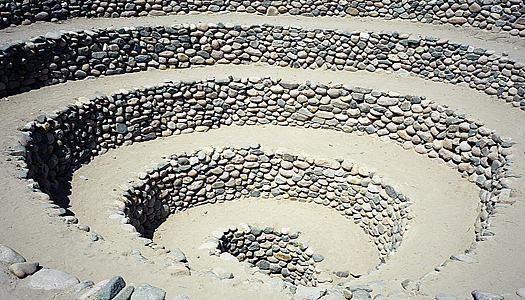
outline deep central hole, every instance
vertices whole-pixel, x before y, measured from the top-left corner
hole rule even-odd
[[[321,272],[316,268],[316,264],[324,260],[324,256],[315,252],[312,248],[308,246],[308,242],[298,240],[300,232],[296,231],[292,232],[286,228],[278,230],[271,226],[266,226],[261,228],[248,224],[240,224],[239,227],[230,225],[220,230],[215,231],[214,234],[218,239],[218,246],[216,252],[219,255],[226,252],[234,256],[240,261],[246,261],[252,266],[258,267],[263,272],[272,276],[277,276],[288,282],[296,285],[317,286],[318,282],[318,274]]]

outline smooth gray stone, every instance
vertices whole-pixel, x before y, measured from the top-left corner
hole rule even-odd
[[[370,293],[365,290],[356,290],[352,292],[352,299],[357,300],[367,300],[371,299]]]
[[[516,290],[516,294],[521,297],[524,298],[525,298],[525,288],[520,288]]]
[[[399,295],[406,295],[406,292],[403,290],[396,290],[391,292],[386,296],[389,297]]]
[[[474,300],[502,300],[506,299],[504,297],[500,295],[482,291],[478,290],[475,290],[471,292],[472,297],[473,295]]]
[[[179,262],[187,262],[187,258],[183,252],[178,248],[175,248],[171,250],[171,252],[167,255],[170,257],[174,259]]]
[[[135,290],[131,296],[131,300],[164,300],[165,298],[166,292],[159,288],[150,285],[146,283],[141,283]]]
[[[270,266],[269,262],[264,260],[261,260],[256,263],[256,266],[263,270],[267,270],[271,267]]]
[[[24,262],[20,263],[15,263],[9,266],[9,270],[16,276],[19,278],[23,278],[36,272],[39,266],[39,262]]]
[[[414,280],[407,279],[403,281],[402,280],[401,284],[404,289],[408,291],[419,291],[420,286],[419,282]]]
[[[132,286],[127,286],[123,288],[112,300],[129,300],[134,290],[134,287]]]
[[[97,234],[95,233],[91,233],[89,236],[91,241],[96,242],[94,241],[98,241],[98,239],[99,239]]]
[[[407,70],[401,69],[399,70],[395,72],[394,71],[395,76],[400,77],[409,77],[410,75],[410,74]]]
[[[60,270],[50,269],[43,269],[38,271],[31,276],[30,286],[35,289],[55,290],[56,289],[65,289],[74,286],[80,282],[78,278],[66,272]]]
[[[324,256],[321,254],[317,254],[317,253],[313,255],[312,258],[313,258],[315,262],[320,262],[324,260]]]
[[[470,256],[468,256],[464,254],[455,254],[450,257],[450,259],[459,261],[464,262],[469,264],[473,263],[477,263],[480,262],[476,259]]]
[[[121,276],[116,276],[112,278],[111,278],[107,284],[101,289],[98,295],[98,300],[110,300],[122,290],[126,285],[125,281],[124,280]]]
[[[26,261],[24,257],[11,248],[7,246],[0,244],[0,262],[11,263],[15,263],[24,262]]]
[[[85,288],[90,287],[94,285],[94,282],[91,280],[84,280],[75,286],[73,290],[74,294],[78,294],[84,290]]]
[[[347,289],[353,292],[359,290],[363,290],[368,292],[372,292],[373,290],[372,288],[367,285],[353,285],[349,286],[346,286],[346,290]]]
[[[337,271],[333,272],[334,275],[340,278],[347,278],[349,276],[349,272],[347,271]]]
[[[234,274],[231,272],[221,267],[214,267],[212,271],[218,278],[222,280],[227,279],[232,279],[234,278]]]
[[[13,146],[13,151],[10,153],[14,156],[21,156],[26,157],[26,148],[22,145],[19,143],[15,143]]]
[[[459,300],[461,299],[451,294],[447,293],[440,293],[435,296],[435,299],[438,300]]]
[[[324,296],[327,292],[327,289],[322,287],[308,287],[300,285],[298,287],[297,285],[296,296],[297,296],[303,299],[308,300],[315,300],[319,299]]]

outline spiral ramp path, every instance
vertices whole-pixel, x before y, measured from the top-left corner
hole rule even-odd
[[[355,69],[327,70],[326,66],[302,68],[281,67],[263,62],[247,64],[196,64],[165,70],[143,70],[139,72],[60,82],[47,86],[19,91],[15,88],[0,101],[2,132],[2,158],[0,200],[2,204],[0,241],[19,252],[29,261],[37,261],[45,267],[67,271],[80,279],[98,282],[119,275],[135,287],[144,282],[166,290],[166,300],[183,293],[193,299],[302,299],[299,293],[269,288],[268,277],[236,262],[221,260],[198,248],[215,229],[235,223],[264,224],[301,231],[316,251],[326,256],[321,268],[330,271],[350,271],[355,277],[340,278],[332,274],[332,283],[319,284],[334,292],[320,299],[344,299],[342,292],[333,286],[369,285],[372,296],[430,299],[441,293],[449,293],[461,298],[470,298],[474,289],[502,295],[508,299],[519,298],[515,291],[525,286],[522,231],[525,230],[522,180],[518,177],[523,171],[523,115],[521,99],[512,97],[507,88],[504,100],[500,94],[490,95],[466,84],[445,83],[416,76],[401,76],[388,68],[374,71]],[[53,210],[42,207],[38,194],[27,188],[28,181],[19,179],[25,165],[11,154],[17,130],[44,113],[55,111],[91,95],[110,95],[118,91],[177,81],[214,82],[230,76],[244,82],[275,78],[284,82],[319,83],[345,90],[342,85],[364,87],[383,92],[382,96],[417,95],[463,114],[479,126],[493,130],[507,141],[515,143],[504,160],[511,163],[504,181],[512,190],[508,199],[497,200],[484,224],[485,236],[476,235],[475,221],[483,207],[480,203],[478,183],[441,160],[431,154],[432,144],[425,146],[425,155],[417,154],[412,143],[399,143],[375,131],[369,135],[365,128],[343,131],[304,125],[278,126],[271,124],[243,125],[239,124],[160,138],[119,147],[97,156],[74,172],[70,181],[59,181],[69,203],[58,203],[81,222],[90,225],[91,233],[81,231],[74,225],[67,225],[63,218],[52,216]],[[121,188],[170,154],[197,150],[206,147],[239,147],[259,142],[264,150],[277,149],[294,155],[347,160],[378,174],[398,191],[410,198],[410,222],[399,248],[375,269],[378,260],[373,241],[353,220],[313,204],[262,198],[199,206],[173,215],[162,224],[153,240],[168,249],[178,247],[186,252],[192,276],[175,276],[166,268],[166,250],[144,245],[144,241],[121,228],[120,221],[108,218],[117,211],[115,201],[122,193]],[[406,21],[347,17],[266,16],[229,13],[110,19],[100,18],[75,18],[58,23],[39,22],[31,25],[5,28],[0,36],[2,43],[12,44],[51,32],[72,32],[94,28],[115,28],[183,24],[266,24],[288,26],[302,30],[329,29],[360,32],[396,31],[417,38],[429,36],[494,51],[495,55],[508,54],[514,67],[512,75],[520,76],[519,62],[525,62],[523,38],[504,32],[495,33],[477,28],[426,24]],[[69,290],[44,291],[28,288],[31,277],[16,279],[6,271],[2,275],[0,299],[77,299],[89,289],[75,295]],[[234,279],[219,280],[208,273],[214,267],[222,267],[234,273]],[[447,261],[453,254],[464,253],[466,249],[478,263]],[[90,233],[97,234],[104,239],[93,242]],[[349,88],[352,96],[357,90]]]

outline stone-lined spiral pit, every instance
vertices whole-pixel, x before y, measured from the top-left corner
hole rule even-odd
[[[49,85],[85,78],[129,73],[153,69],[186,68],[194,66],[221,64],[249,64],[258,62],[281,67],[341,70],[354,71],[363,70],[370,71],[391,70],[402,76],[412,75],[431,80],[466,85],[472,89],[481,91],[525,109],[525,64],[504,55],[497,55],[495,51],[431,37],[414,37],[396,32],[351,32],[340,30],[309,30],[298,27],[266,24],[260,25],[200,24],[177,24],[169,27],[159,26],[154,27],[146,26],[83,30],[72,32],[51,33],[11,45],[0,46],[0,96],[23,92]]]
[[[508,181],[505,177],[508,157],[512,156],[512,144],[485,127],[481,123],[422,97],[375,91],[370,89],[339,84],[305,83],[289,82],[274,78],[211,78],[204,80],[185,80],[149,86],[139,89],[122,90],[110,95],[92,95],[49,115],[42,115],[24,127],[27,133],[20,133],[20,143],[15,145],[15,154],[24,156],[27,167],[21,170],[21,177],[36,179],[35,188],[50,192],[59,188],[59,177],[69,178],[72,172],[95,156],[120,146],[183,133],[199,132],[230,125],[258,125],[271,124],[285,126],[295,126],[372,134],[402,143],[405,148],[414,148],[418,153],[443,160],[481,188],[480,197],[483,211],[476,222],[476,234],[481,240],[488,225],[486,215],[491,213],[503,189],[508,195]]]
[[[276,124],[286,126],[301,126],[373,134],[403,143],[406,148],[413,147],[419,153],[448,162],[481,188],[482,211],[476,222],[477,239],[490,235],[487,219],[502,191],[508,192],[508,181],[504,177],[512,144],[502,139],[481,124],[422,98],[370,91],[365,88],[319,84],[282,82],[274,78],[231,78],[225,79],[208,78],[201,81],[183,81],[124,91],[110,95],[98,95],[80,99],[75,107],[67,107],[56,113],[38,117],[36,122],[27,126],[30,135],[23,135],[21,141],[23,147],[17,146],[17,154],[26,155],[27,168],[22,169],[22,177],[35,178],[38,182],[32,188],[50,191],[58,187],[57,177],[66,176],[97,155],[119,146],[175,134],[209,130],[226,125]],[[423,38],[413,54],[424,47],[422,58],[432,56],[440,59],[434,64],[430,63],[426,71],[435,74],[427,78],[451,80],[470,78],[471,87],[483,90],[518,105],[522,105],[522,65],[518,62],[495,56],[489,51],[453,45],[447,42]],[[2,89],[15,93],[55,82],[50,80],[39,59],[31,58],[20,65],[14,64],[15,70],[29,62],[29,69],[18,74],[3,72],[1,81],[8,83]],[[123,72],[144,70],[149,68],[182,67],[209,63],[203,49],[190,45],[191,50],[180,55],[185,61],[170,61],[142,51],[136,57],[145,61]],[[76,50],[70,53],[77,63],[84,62],[81,68],[73,65],[69,71],[81,78],[89,74],[94,76],[116,74],[123,65],[115,64],[116,52],[122,53],[126,50],[102,43],[101,62],[94,68],[81,57],[75,58]],[[384,62],[375,53],[366,58],[373,59],[358,66],[353,64],[325,60],[322,65],[330,68],[352,70],[362,68],[369,70],[388,68],[389,64]],[[158,201],[149,199],[147,206],[126,209],[143,212],[133,221],[139,224],[139,231],[147,227],[155,228],[148,221],[162,221],[155,216],[150,220],[150,215],[157,213]],[[283,58],[277,55],[276,62],[283,66],[318,67],[307,63],[308,58],[300,58],[305,53],[292,53],[304,61]],[[244,60],[235,61],[225,58],[224,63],[244,63],[260,59],[258,53],[250,49],[241,54]],[[358,36],[359,42],[363,38],[383,40],[365,33],[353,33],[345,37]],[[69,58],[60,54],[61,59],[51,68],[62,67]],[[49,35],[59,44],[53,51],[57,55],[64,44],[53,35]],[[404,58],[405,54],[394,53],[387,61]],[[47,43],[46,37],[33,40],[36,44]],[[55,73],[57,82],[69,79]],[[380,231],[379,227],[370,231],[365,227],[372,236]],[[26,50],[41,47],[28,44]],[[255,188],[251,193],[266,195]],[[161,214],[166,214],[166,206],[162,205]],[[171,58],[179,57],[178,48]],[[399,70],[407,70],[400,61]],[[391,254],[387,251],[381,254],[383,258]],[[86,45],[90,52],[94,44]],[[447,70],[448,63],[456,65]],[[407,45],[416,41],[407,39]],[[378,253],[384,250],[378,244]],[[215,193],[219,188],[209,188]],[[110,39],[118,36],[110,33]],[[361,215],[366,211],[362,205]],[[34,72],[34,66],[41,71]],[[135,192],[134,186],[129,192]]]
[[[230,225],[219,229],[213,232],[213,236],[217,238],[218,244],[215,254],[219,256],[223,253],[228,253],[236,257],[240,262],[245,261],[258,268],[271,276],[277,276],[294,285],[314,286],[325,281],[318,282],[318,277],[321,272],[316,266],[325,259],[321,253],[317,253],[309,246],[307,241],[299,240],[300,232],[291,232],[289,228],[285,228],[278,230],[271,226],[265,226],[261,228],[250,224],[241,223],[239,226]]]
[[[21,177],[35,179],[31,187],[37,191],[53,192],[61,187],[59,178],[69,178],[73,172],[96,156],[118,147],[183,133],[202,132],[230,125],[274,125],[326,129],[348,133],[369,134],[392,140],[431,158],[437,158],[455,168],[480,188],[481,212],[474,222],[477,240],[493,234],[488,228],[493,207],[510,192],[505,174],[509,167],[507,160],[512,157],[511,143],[485,127],[481,123],[422,97],[375,91],[364,87],[353,87],[343,84],[303,83],[284,81],[278,78],[239,78],[234,76],[225,78],[210,77],[204,80],[184,80],[119,91],[110,95],[99,94],[79,98],[76,103],[46,115],[41,115],[24,127],[25,133],[19,133],[20,144],[16,143],[14,155],[25,156],[26,167],[22,164]],[[249,181],[256,178],[261,166],[258,155],[250,152],[257,149],[239,149],[251,157],[256,156],[256,161],[247,161],[246,175],[251,174],[245,181],[231,188],[221,179],[203,187],[208,176],[193,170],[191,160],[201,163],[198,152],[176,155],[176,165],[172,166],[171,161],[165,161],[140,177],[155,184],[155,188],[147,190],[131,187],[129,196],[139,199],[135,202],[122,202],[120,208],[128,213],[130,227],[149,236],[170,213],[213,200],[224,196],[223,200],[247,196],[252,192],[270,196],[272,192],[272,185],[267,192]],[[364,209],[378,209],[364,199],[355,198],[351,218],[357,219],[361,216],[359,224],[375,243],[380,258],[386,258],[401,243],[401,227],[391,228],[379,222],[374,214]],[[168,170],[172,171],[180,166],[193,174],[182,172],[189,184],[185,188],[193,193],[184,193],[184,201],[162,203],[162,199],[170,199],[168,190],[159,190],[156,180],[160,178],[159,186],[164,187],[163,179],[169,182]],[[291,197],[308,197],[311,191],[291,195],[284,182],[279,190]],[[196,175],[204,176],[195,190],[189,189]],[[334,169],[327,167],[328,174],[340,179],[345,179]],[[372,194],[372,202],[380,197],[359,184],[355,184]],[[323,200],[321,205],[328,207],[336,202]],[[172,172],[171,176],[175,178],[179,172]],[[343,203],[333,208],[346,207]]]
[[[127,1],[117,0],[95,1],[88,0],[66,1],[29,1],[16,0],[0,2],[1,28],[19,24],[29,24],[36,21],[46,21],[82,17],[103,17],[107,18],[145,16],[158,16],[202,13],[239,12],[263,14],[274,16],[282,14],[299,15],[311,17],[324,16],[353,17],[377,17],[387,19],[402,19],[435,24],[447,23],[457,25],[469,24],[474,27],[491,30],[494,32],[509,31],[511,35],[525,36],[525,7],[521,0],[501,1],[422,1],[410,0],[401,2],[397,1],[326,1],[248,1],[210,0],[199,1],[149,1],[143,0]]]
[[[162,161],[154,168],[140,174],[138,179],[123,193],[120,208],[126,219],[140,233],[151,238],[156,228],[172,214],[200,205],[218,203],[243,197],[272,197],[294,201],[313,202],[328,208],[334,209],[360,225],[375,243],[380,257],[384,259],[399,247],[407,227],[409,199],[389,185],[382,182],[381,177],[358,166],[349,161],[297,156],[289,153],[262,151],[259,144],[255,143],[247,147],[218,149],[207,148],[189,153],[170,155],[168,160]]]

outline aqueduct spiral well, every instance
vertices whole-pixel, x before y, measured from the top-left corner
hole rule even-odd
[[[126,274],[133,274],[132,251],[119,243],[138,247],[155,260],[165,254],[160,246],[174,223],[164,222],[161,235],[146,247],[141,246],[143,239],[133,240],[117,224],[123,222],[128,230],[146,233],[166,219],[168,212],[178,212],[202,201],[209,203],[237,198],[244,195],[293,198],[334,208],[348,216],[348,226],[358,223],[376,246],[380,257],[386,258],[386,263],[357,283],[366,283],[378,278],[387,282],[383,292],[395,292],[394,278],[421,280],[434,276],[432,269],[452,255],[463,251],[475,240],[492,239],[491,216],[507,200],[512,175],[510,165],[515,157],[511,151],[518,146],[499,136],[499,125],[509,123],[515,127],[502,126],[504,135],[519,141],[514,135],[520,127],[520,110],[510,108],[522,106],[523,73],[521,61],[478,46],[470,46],[438,38],[416,37],[389,32],[302,29],[298,26],[210,24],[155,26],[127,26],[123,28],[55,33],[3,48],[3,93],[16,101],[33,98],[41,91],[52,90],[48,85],[81,87],[84,81],[70,81],[88,76],[105,76],[85,84],[109,82],[114,77],[136,80],[132,86],[151,84],[139,78],[145,74],[153,74],[157,84],[131,89],[127,82],[99,94],[72,92],[66,101],[43,103],[44,110],[53,112],[40,115],[23,129],[26,135],[19,136],[21,146],[14,147],[16,157],[26,154],[18,175],[36,181],[31,187],[50,193],[59,205],[66,206],[82,221],[94,227],[107,241],[88,245],[93,256],[118,257],[118,264]],[[413,232],[407,231],[407,240],[392,257],[380,239],[401,241],[391,224],[364,209],[350,206],[355,202],[342,191],[354,191],[362,199],[370,199],[372,212],[382,197],[386,203],[379,212],[388,211],[392,188],[386,183],[374,186],[348,177],[360,174],[359,169],[331,168],[316,171],[316,159],[312,158],[305,169],[294,166],[282,169],[259,157],[222,163],[229,167],[228,177],[235,168],[247,178],[219,178],[199,163],[170,164],[148,170],[145,185],[128,187],[123,198],[130,198],[115,207],[112,201],[123,195],[110,191],[146,168],[140,167],[177,151],[192,151],[207,146],[239,146],[259,142],[264,147],[286,147],[293,157],[341,158],[370,166],[373,172],[363,175],[385,174],[399,191],[406,193],[414,204]],[[487,107],[501,107],[510,118],[494,122],[490,114],[469,101],[474,117],[462,115],[469,109],[455,111],[442,103],[434,88],[449,87]],[[399,92],[383,92],[377,83],[353,85],[347,78],[400,78],[376,73],[348,72],[394,70],[398,76],[412,74],[434,82],[414,78],[402,79],[428,85],[428,94],[409,84],[400,83]],[[417,255],[406,255],[447,239],[436,232],[466,225],[446,220],[471,215],[461,238],[448,248]],[[176,290],[162,285],[174,270],[156,264],[131,280],[152,277],[153,283],[176,294]],[[187,255],[193,276],[174,279],[190,286],[203,279],[196,276],[210,260],[199,262]],[[97,161],[108,163],[109,156],[133,169],[119,177]],[[432,176],[441,182],[453,177],[456,195],[445,201],[442,192],[445,188],[442,182],[425,183]],[[424,270],[400,271],[401,267],[424,255],[429,261]],[[210,183],[195,189],[195,199],[189,188],[195,177]],[[150,69],[172,69],[177,76],[162,84],[165,74]],[[325,270],[336,271],[337,259],[329,261],[327,252],[319,250],[326,258]],[[511,103],[487,102],[488,97],[475,91],[480,90]],[[417,247],[414,239],[430,235],[437,239]],[[421,173],[419,180],[410,178],[428,163],[433,172]],[[82,257],[63,264],[74,274],[72,264],[82,265]],[[435,195],[429,195],[410,187],[411,182],[419,188],[433,190]],[[362,152],[372,152],[377,161],[361,159]],[[87,181],[74,177],[80,172],[92,172]],[[110,188],[93,176],[108,179],[114,177]],[[262,75],[268,67],[282,76]],[[436,201],[443,201],[442,211],[427,212],[436,208]],[[324,186],[316,176],[330,174]],[[148,189],[137,194],[141,200],[130,195],[146,185]],[[154,193],[150,193],[152,173],[156,178]],[[148,155],[140,149],[142,145],[158,156]],[[334,282],[347,281],[327,272]],[[79,97],[77,103],[65,107],[72,97]],[[150,161],[137,164],[134,159],[147,157]],[[270,164],[254,171],[249,165]],[[471,198],[460,206],[456,201],[463,197]],[[187,181],[180,186],[173,180],[179,177]],[[195,70],[194,66],[224,64]],[[109,173],[95,175],[97,166]],[[326,147],[339,149],[344,155],[338,155]],[[313,244],[319,232],[308,236]],[[313,248],[330,251],[326,244]],[[241,295],[250,295],[250,288],[244,288]],[[482,190],[478,197],[472,191],[477,187]],[[132,198],[142,205],[129,206]],[[401,148],[414,149],[408,156]],[[245,135],[236,141],[229,135]],[[373,153],[385,146],[383,155]],[[453,266],[437,275],[454,271]],[[167,277],[150,275],[160,271]],[[137,206],[145,213],[136,216]],[[352,180],[361,188],[351,187]],[[185,254],[201,253],[194,249]],[[222,191],[226,185],[233,192]],[[283,220],[273,219],[275,226]],[[186,288],[188,295],[196,289]],[[447,164],[438,167],[437,160]],[[276,290],[265,290],[269,296]],[[381,218],[393,216],[386,212]],[[121,155],[129,160],[119,161]],[[300,231],[300,227],[286,225]]]

